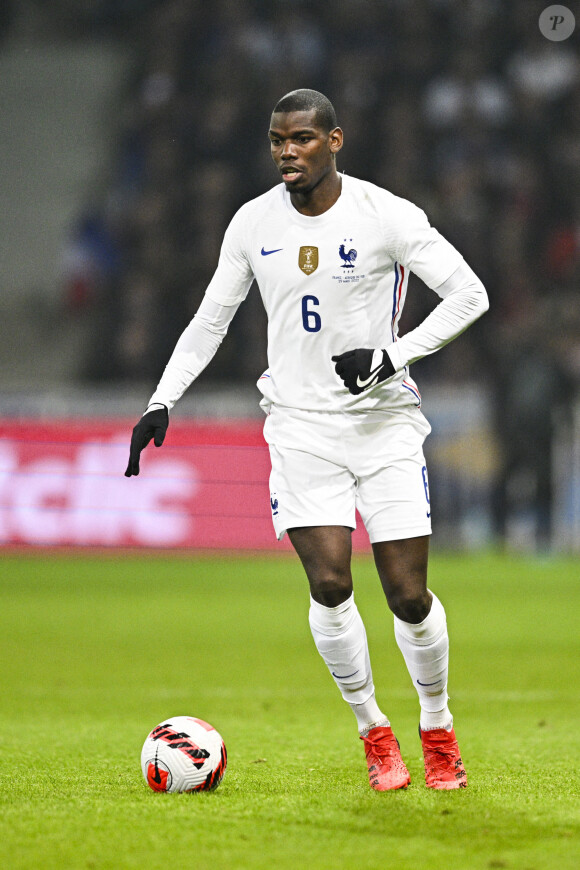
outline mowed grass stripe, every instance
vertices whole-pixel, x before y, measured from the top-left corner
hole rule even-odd
[[[367,626],[379,702],[391,718],[413,779],[408,791],[379,795],[368,788],[362,748],[353,719],[314,649],[307,622],[308,596],[301,568],[292,557],[170,558],[7,557],[0,561],[0,659],[2,663],[0,832],[3,866],[18,868],[304,868],[521,868],[575,868],[579,865],[578,764],[578,567],[573,560],[531,561],[488,555],[469,557],[433,554],[430,584],[446,605],[451,635],[451,703],[469,779],[467,791],[441,794],[425,789],[417,729],[418,703],[393,637],[392,624],[370,558],[355,559],[356,597]],[[186,713],[208,719],[224,734],[229,756],[228,772],[220,788],[211,795],[156,795],[144,785],[139,765],[140,748],[148,730],[168,716]]]

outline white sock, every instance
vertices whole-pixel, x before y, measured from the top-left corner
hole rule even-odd
[[[427,617],[420,624],[411,624],[394,617],[396,641],[402,653],[414,686],[418,693],[421,707],[420,726],[422,730],[431,730],[437,728],[452,728],[453,719],[448,707],[448,696],[447,691],[449,644],[445,612],[443,606],[437,597],[433,595],[431,609]]]
[[[352,594],[346,601],[336,607],[330,608],[320,604],[311,597],[310,602],[309,620],[313,638],[318,651],[325,662],[343,697],[351,707],[356,717],[360,733],[366,732],[377,724],[388,725],[388,720],[381,711],[376,702],[366,634],[365,628]]]

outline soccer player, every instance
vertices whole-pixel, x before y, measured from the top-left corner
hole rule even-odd
[[[264,432],[271,453],[271,504],[274,528],[279,540],[286,532],[303,565],[310,584],[310,624],[314,642],[356,720],[364,745],[371,788],[381,791],[406,787],[411,780],[386,714],[377,703],[364,625],[355,603],[351,570],[351,536],[357,508],[369,535],[378,574],[394,617],[395,635],[420,701],[420,733],[428,788],[455,789],[467,783],[448,705],[448,637],[444,607],[426,583],[431,514],[427,472],[422,446],[430,427],[420,409],[420,394],[409,374],[409,363],[435,352],[461,333],[488,309],[487,291],[456,249],[431,226],[422,210],[374,184],[338,173],[335,160],[344,140],[331,102],[316,90],[300,89],[286,94],[273,109],[269,132],[271,154],[283,182],[239,208],[226,231],[217,268],[195,317],[182,334],[144,414],[133,430],[127,476],[138,475],[140,453],[152,438],[158,447],[164,442],[171,408],[213,357],[255,277],[268,315],[268,369],[258,381],[266,417]],[[400,338],[398,326],[406,296],[409,271],[416,273],[441,299],[420,325]]]

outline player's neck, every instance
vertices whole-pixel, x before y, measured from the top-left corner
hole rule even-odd
[[[334,168],[330,173],[323,178],[316,187],[309,191],[291,193],[291,202],[295,209],[300,213],[306,216],[318,216],[329,210],[336,202],[341,195],[342,185],[342,178]]]

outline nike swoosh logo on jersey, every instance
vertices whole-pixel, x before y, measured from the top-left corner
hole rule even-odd
[[[261,253],[262,256],[266,256],[280,251],[284,249],[275,249],[267,251],[262,246]]]
[[[358,375],[356,383],[358,387],[363,388],[370,385],[373,380],[378,374],[380,370],[383,366],[383,361],[373,370],[372,370],[369,376],[366,380],[362,381]]]

